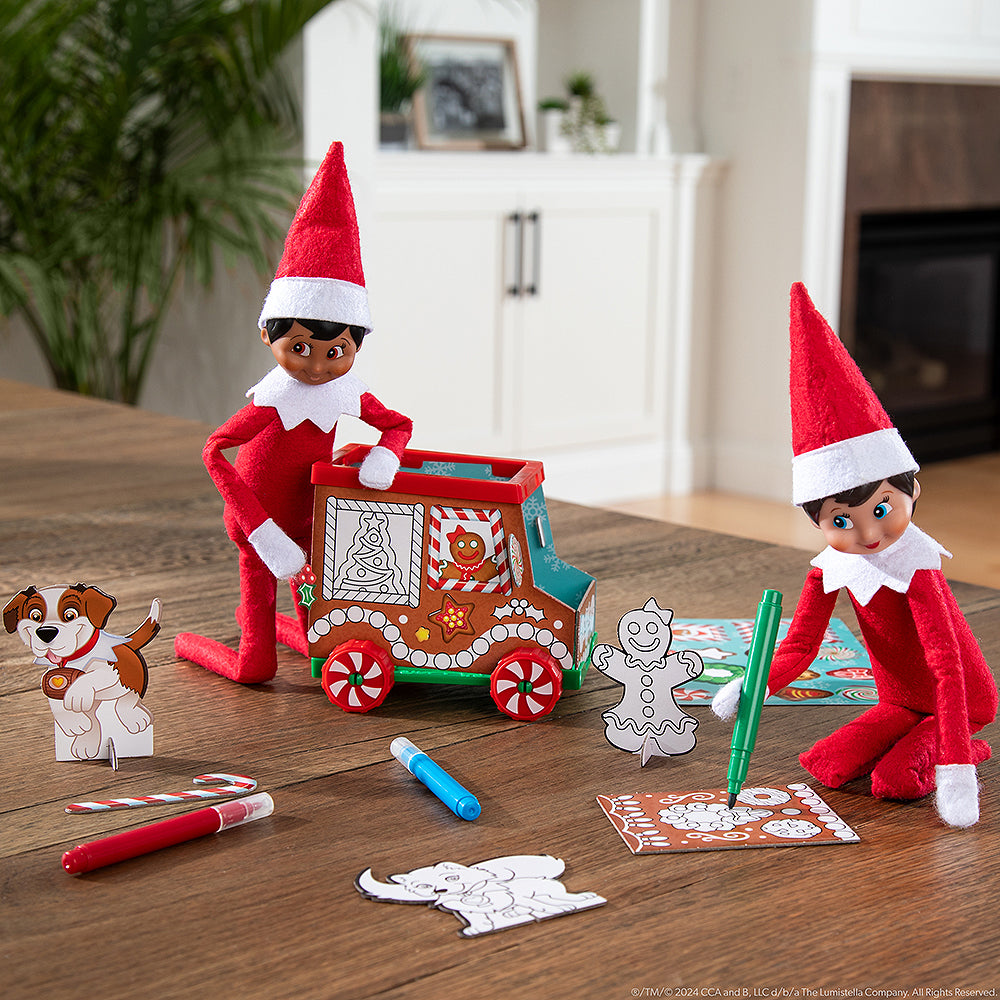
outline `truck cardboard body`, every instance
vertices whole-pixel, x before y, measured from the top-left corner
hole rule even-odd
[[[595,580],[555,554],[542,487],[542,465],[536,462],[407,450],[391,490],[374,492],[359,485],[357,470],[369,447],[350,444],[313,469],[315,496],[312,564],[316,578],[308,637],[313,669],[331,700],[347,711],[365,712],[381,704],[396,680],[489,685],[496,707],[515,719],[533,720],[550,713],[564,688],[579,689],[595,643]]]

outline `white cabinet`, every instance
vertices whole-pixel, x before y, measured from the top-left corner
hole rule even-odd
[[[519,356],[514,447],[540,449],[602,443],[655,436],[662,425],[664,394],[657,385],[657,373],[664,370],[665,321],[659,274],[669,222],[669,201],[643,192],[609,189],[587,192],[528,192],[524,204],[535,214],[526,236],[537,242],[538,256],[530,261],[533,291],[515,302]]]
[[[345,141],[363,244],[365,270],[376,333],[365,345],[357,371],[387,405],[410,414],[415,420],[414,447],[541,459],[545,464],[548,495],[587,503],[703,487],[709,469],[706,392],[709,293],[705,250],[711,230],[717,163],[701,155],[641,155],[669,144],[653,140],[692,102],[679,99],[694,76],[679,23],[693,14],[692,5],[671,0],[553,0],[484,5],[405,0],[395,6],[401,21],[416,31],[516,38],[529,124],[534,118],[536,91],[556,92],[569,71],[592,68],[634,153],[611,156],[562,156],[521,153],[380,152],[376,149],[378,0],[341,0],[309,23],[303,51],[305,157],[318,163],[333,137]],[[345,424],[341,434],[372,441],[368,427]],[[520,264],[523,285],[537,284],[532,294],[511,294]]]
[[[691,353],[677,350],[677,338],[692,336],[675,325],[690,292],[675,286],[679,224],[690,216],[682,202],[701,197],[712,169],[702,157],[693,171],[691,159],[557,158],[526,154],[404,155],[379,157],[374,188],[374,225],[365,242],[367,279],[377,333],[366,346],[364,374],[382,400],[414,417],[414,445],[427,449],[485,452],[543,459],[551,495],[584,501],[677,488],[676,476],[691,463],[676,453],[677,392],[690,394],[690,381],[675,363]],[[700,238],[693,229],[683,239]]]
[[[392,407],[406,412],[415,422],[414,446],[432,450],[509,452],[512,442],[510,423],[511,350],[505,335],[503,302],[497,285],[504,270],[505,220],[511,202],[501,194],[450,196],[437,192],[380,192],[372,232],[365,242],[367,282],[376,331],[369,344],[380,353],[366,359],[366,379],[369,366],[377,372],[377,394]]]

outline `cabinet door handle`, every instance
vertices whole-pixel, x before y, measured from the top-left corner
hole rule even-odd
[[[513,225],[513,248],[514,252],[513,265],[513,282],[507,285],[506,294],[512,297],[520,297],[523,293],[524,243],[524,218],[520,212],[513,212],[508,217],[508,222]]]
[[[526,221],[532,225],[532,279],[530,284],[522,288],[523,294],[536,297],[540,295],[540,270],[541,248],[541,217],[540,212],[534,211],[525,216]]]

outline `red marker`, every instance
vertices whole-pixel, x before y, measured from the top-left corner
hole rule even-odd
[[[225,802],[78,846],[65,853],[62,858],[63,867],[69,874],[79,874],[236,826],[270,815],[274,807],[273,799],[266,792]]]

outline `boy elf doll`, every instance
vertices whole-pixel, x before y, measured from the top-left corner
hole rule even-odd
[[[799,756],[803,766],[829,788],[870,773],[872,793],[877,798],[911,800],[936,791],[936,806],[945,823],[965,828],[979,821],[979,792],[975,766],[992,755],[988,743],[970,737],[997,716],[998,694],[993,675],[941,571],[941,556],[951,554],[910,522],[920,488],[914,477],[918,465],[849,354],[812,303],[802,284],[791,289],[791,402],[793,433],[793,502],[803,507],[825,536],[828,546],[812,563],[789,629],[772,662],[767,690],[778,691],[807,669],[817,654],[841,587],[847,587],[871,661],[880,702]],[[717,714],[728,719],[739,702],[740,679],[721,689],[712,705]]]
[[[382,432],[361,466],[358,477],[364,486],[385,490],[391,485],[413,428],[410,419],[383,406],[349,370],[371,326],[354,205],[341,142],[333,143],[297,210],[286,238],[283,255],[259,317],[260,336],[279,364],[247,393],[254,399],[210,436],[203,451],[204,463],[225,501],[225,528],[239,550],[241,603],[236,615],[242,630],[238,653],[218,641],[185,632],[175,637],[175,655],[243,684],[270,680],[277,671],[276,640],[306,654],[307,615],[296,599],[297,620],[276,613],[276,579],[293,579],[306,566],[312,519],[311,466],[332,455],[337,420],[343,413],[357,417]],[[222,452],[239,448],[234,465]]]

